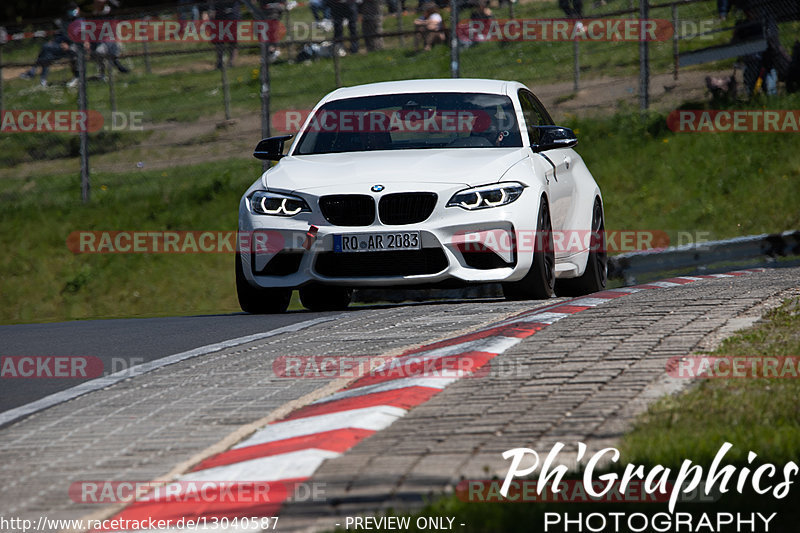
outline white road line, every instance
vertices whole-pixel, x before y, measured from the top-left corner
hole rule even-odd
[[[335,320],[336,316],[313,319],[268,331],[228,340],[200,347],[137,365],[119,372],[81,383],[73,387],[50,395],[30,403],[0,413],[0,427],[21,418],[91,392],[105,388],[132,377],[138,376],[169,365],[181,362],[185,360],[277,335],[294,332],[322,323]]]
[[[519,343],[522,339],[514,337],[507,337],[497,334],[440,348],[415,352],[411,354],[399,356],[377,368],[380,369],[388,365],[393,367],[405,365],[410,361],[418,361],[441,358],[452,355],[456,355],[474,351],[494,353],[498,354],[503,352]],[[492,329],[492,326],[485,329]]]
[[[606,292],[625,293],[625,294],[629,293],[633,293],[640,292],[646,289],[642,289],[631,287],[625,287],[623,288],[606,289]]]
[[[538,313],[533,315],[527,315],[509,322],[510,323],[520,322],[533,323],[540,323],[550,325],[557,321],[572,315],[573,313],[561,313],[546,312],[542,313]],[[564,305],[569,305],[569,303],[565,303]]]
[[[266,482],[311,476],[326,459],[338,457],[342,453],[326,450],[309,448],[271,456],[257,458],[221,466],[205,469],[181,476],[176,480],[154,490],[140,499],[144,501],[157,501],[183,494],[190,494],[198,487],[188,482],[215,481],[221,483],[234,483],[256,481],[262,481]]]
[[[238,443],[231,449],[236,449],[297,437],[341,429],[351,428],[377,431],[390,425],[406,413],[406,409],[390,406],[376,406],[365,408],[360,408],[274,423],[263,428],[245,440]]]
[[[662,288],[667,288],[678,287],[683,286],[683,284],[671,282],[663,281],[654,281],[656,282],[651,282],[643,283],[643,285],[647,285],[654,286]]]
[[[581,306],[590,307],[594,307],[606,303],[607,303],[611,300],[606,298],[600,298],[586,297],[584,298],[575,299],[571,301],[565,302],[565,305]]]

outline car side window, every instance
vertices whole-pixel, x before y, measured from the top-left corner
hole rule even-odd
[[[529,137],[531,144],[538,144],[540,132],[537,126],[548,125],[553,125],[552,120],[543,106],[533,94],[526,90],[521,89],[518,94]]]

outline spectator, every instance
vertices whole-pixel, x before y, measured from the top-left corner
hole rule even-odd
[[[426,2],[422,7],[422,16],[418,18],[414,21],[415,27],[415,48],[419,49],[419,42],[422,41],[425,51],[431,50],[434,44],[445,42],[445,36],[442,17],[439,13],[439,9],[435,2]]]
[[[106,61],[110,62],[121,73],[128,73],[129,69],[119,62],[119,57],[122,52],[122,46],[118,43],[112,40],[108,40],[98,43],[84,43],[84,46],[88,49],[91,59],[97,63],[99,71],[99,75],[102,80],[106,80]],[[110,4],[115,7],[119,7],[117,0],[93,0],[92,17],[96,19],[105,17],[107,18],[111,10]],[[77,84],[77,80],[74,80],[68,85],[73,86]]]
[[[71,1],[66,17],[64,21],[56,21],[58,29],[51,40],[43,44],[35,63],[29,70],[19,76],[23,79],[32,79],[36,74],[37,68],[41,67],[40,82],[41,86],[46,87],[48,84],[47,79],[51,65],[60,60],[69,58],[71,61],[71,66],[75,79],[78,75],[75,52],[70,48],[73,44],[68,35],[68,28],[70,23],[79,19],[80,14],[80,10],[77,4]]]
[[[241,7],[240,0],[209,0],[210,19],[218,21],[237,21],[241,20]],[[227,63],[229,68],[234,66],[237,53],[237,44],[235,40],[232,42],[215,42],[215,46],[217,59],[215,68],[221,70],[223,66],[223,62],[225,58],[225,53],[227,52],[228,59]]]
[[[768,94],[774,94],[776,90],[775,85],[778,79],[785,81],[791,62],[791,58],[787,51],[781,44],[775,12],[761,4],[747,2],[740,0],[733,2],[743,13],[745,18],[737,21],[735,25],[732,42],[747,42],[766,37],[767,49],[761,52],[751,54],[738,58],[744,66],[743,81],[749,95],[757,94],[763,87]]]
[[[486,40],[486,34],[489,30],[487,21],[494,19],[493,13],[489,6],[488,0],[479,0],[473,4],[473,8],[470,14],[470,20],[477,20],[483,22],[478,31],[469,31],[467,35],[460,38],[460,45],[466,47],[473,45]]]
[[[330,7],[326,4],[325,0],[310,0],[309,4],[313,17],[315,21],[315,25],[325,31],[330,31],[332,28],[332,16]]]
[[[180,21],[198,21],[200,18],[200,11],[197,3],[192,0],[178,0],[178,16]]]
[[[380,35],[383,31],[382,24],[383,20],[382,7],[382,0],[364,0],[360,8],[362,19],[362,32],[367,51],[373,51],[382,49],[384,44],[383,39]]]
[[[717,8],[720,20],[725,21],[727,18],[728,13],[730,9],[729,0],[717,0]]]
[[[265,0],[261,6],[265,19],[269,21],[275,21],[277,22],[269,22],[270,29],[268,31],[270,39],[274,34],[275,28],[279,25],[281,20],[286,12],[290,10],[286,0]],[[270,41],[268,48],[269,53],[268,62],[273,63],[281,56],[281,50]]]
[[[583,17],[583,0],[559,0],[559,6],[564,12],[567,17],[571,19],[582,19]],[[575,30],[581,33],[584,29],[582,22],[579,20],[575,23]]]
[[[343,26],[344,20],[348,20],[348,24],[350,39],[350,53],[354,54],[358,53],[359,48],[357,27],[358,11],[358,4],[356,0],[327,0],[327,4],[330,8],[333,17],[334,33],[334,39],[336,43],[336,52],[339,56],[345,54],[341,44],[343,42],[344,30]]]
[[[405,0],[387,0],[388,13],[393,14],[397,14],[400,10],[404,16],[407,14],[405,3]]]
[[[478,0],[473,9],[470,15],[470,19],[477,20],[489,20],[494,18],[494,16],[491,9],[490,9],[488,0]]]

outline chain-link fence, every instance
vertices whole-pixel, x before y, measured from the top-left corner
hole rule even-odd
[[[400,0],[364,0],[359,4],[328,2],[259,4],[248,0],[241,2],[179,3],[142,10],[90,13],[58,22],[36,21],[6,25],[0,36],[0,107],[3,111],[3,135],[0,141],[0,198],[4,201],[41,201],[26,194],[37,189],[36,176],[62,176],[63,189],[88,202],[95,184],[128,179],[131,173],[156,171],[167,177],[169,168],[247,156],[259,137],[296,131],[296,118],[335,87],[398,79],[460,77],[515,79],[549,95],[545,103],[568,110],[570,101],[579,98],[598,107],[618,105],[619,100],[647,109],[654,94],[671,90],[660,78],[657,90],[650,86],[654,75],[678,80],[680,69],[716,71],[739,69],[740,84],[707,82],[711,91],[772,92],[791,86],[797,65],[790,57],[800,10],[791,0],[749,0],[733,1],[686,0],[635,4],[630,0],[600,0],[584,5],[574,0],[490,4],[484,1],[406,4]],[[206,37],[203,27],[219,30],[232,23],[234,38]],[[348,17],[358,22],[348,28]]]

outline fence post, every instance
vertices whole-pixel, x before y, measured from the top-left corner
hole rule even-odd
[[[72,47],[76,54],[79,81],[78,90],[78,105],[79,111],[84,119],[84,126],[80,132],[80,141],[79,146],[81,170],[81,189],[82,201],[85,205],[90,199],[90,182],[89,159],[88,132],[88,107],[87,90],[86,67],[86,59],[83,45],[79,44]]]
[[[333,52],[333,59],[335,79],[335,84],[337,88],[341,87],[342,85],[341,77],[340,58],[338,51],[339,51],[341,45],[339,41],[335,41]]]
[[[578,40],[576,39],[573,41],[574,75],[573,92],[577,93],[579,91],[580,83],[580,68],[579,51],[579,47]]]
[[[673,54],[674,58],[673,77],[674,81],[678,79],[679,62],[679,42],[678,23],[679,25],[678,16],[678,6],[674,2],[671,6],[672,11],[673,29]]]
[[[149,49],[146,39],[142,44],[144,57],[145,69],[146,74],[152,74],[151,66],[150,62]]]
[[[458,0],[450,0],[451,14],[450,44],[451,50],[451,78],[460,78],[460,69],[459,46],[457,27],[458,23]]]
[[[400,43],[403,48],[406,45],[405,38],[403,31],[403,11],[402,0],[397,0],[397,10],[396,14],[397,20],[397,27],[400,34]]]
[[[640,99],[640,109],[645,112],[649,106],[649,67],[648,44],[647,40],[642,36],[639,43],[640,67],[640,81],[639,85]],[[640,0],[639,11],[639,17],[641,21],[647,20],[649,15],[649,0]]]
[[[152,74],[150,59],[149,52],[149,47],[146,38],[142,43],[145,67],[145,71],[148,75]],[[145,15],[143,18],[145,20],[150,20],[151,17]]]
[[[260,43],[261,67],[260,78],[261,94],[261,134],[262,138],[268,138],[271,134],[270,109],[270,91],[269,52],[270,45],[266,40],[262,39]],[[263,160],[262,165],[262,170],[265,171],[269,168],[269,162]]]
[[[4,100],[3,77],[3,51],[4,43],[0,40],[0,120],[2,117],[4,106]]]
[[[223,56],[217,56],[222,58],[220,67],[221,67],[223,91],[225,117],[226,121],[231,119],[230,104],[230,94],[226,63],[223,52]],[[217,46],[224,46],[221,44],[217,44]]]
[[[103,59],[105,64],[108,72],[108,80],[109,90],[110,106],[112,114],[112,119],[117,110],[114,79],[114,65],[110,59]]]

